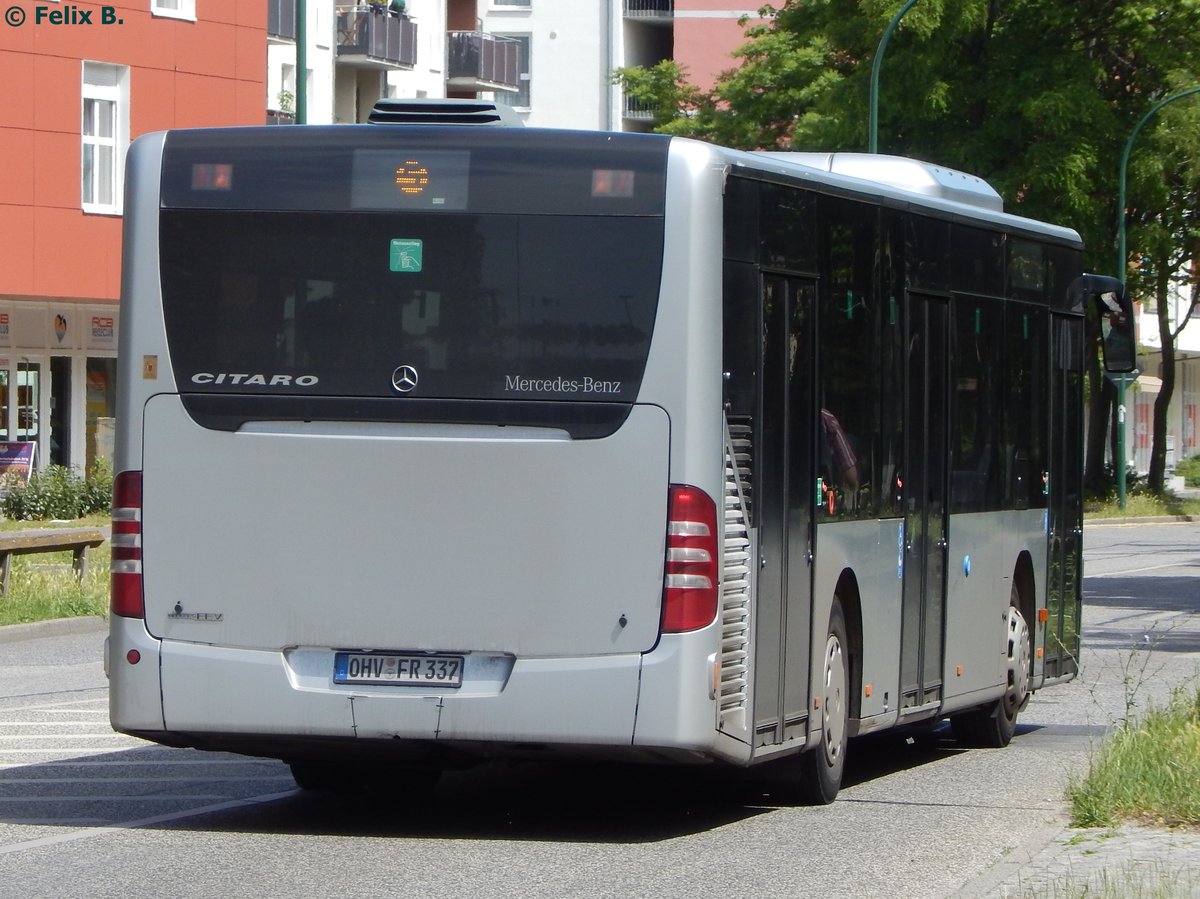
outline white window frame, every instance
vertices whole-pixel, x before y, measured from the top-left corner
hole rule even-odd
[[[196,22],[196,0],[150,0],[150,10],[153,16],[177,19]]]
[[[489,0],[489,4],[491,11],[506,12],[522,12],[531,10],[533,0]]]
[[[82,64],[80,121],[81,153],[80,202],[84,213],[121,215],[123,204],[124,162],[130,139],[129,126],[129,67],[84,60]],[[108,129],[97,129],[97,113],[108,117]],[[108,196],[97,197],[97,191],[106,181],[109,186]],[[95,165],[104,155],[102,169]],[[89,121],[89,107],[92,103],[93,115]],[[109,134],[91,133],[106,130]],[[87,166],[89,155],[93,166]],[[101,170],[108,178],[102,177]]]

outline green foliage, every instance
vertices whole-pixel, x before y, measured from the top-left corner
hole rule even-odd
[[[1185,460],[1179,463],[1176,468],[1176,474],[1183,477],[1187,486],[1192,487],[1200,487],[1200,454]]]
[[[1190,694],[1179,690],[1168,708],[1152,710],[1140,723],[1128,725],[1117,732],[1093,760],[1086,776],[1072,783],[1069,791],[1074,825],[1083,827],[1112,826],[1123,819],[1146,819],[1168,824],[1200,824],[1200,691]]]
[[[87,575],[82,584],[78,582],[72,566],[71,552],[15,556],[12,562],[10,593],[0,604],[0,626],[74,617],[107,616],[109,600],[109,574],[110,546],[106,543],[89,551]]]
[[[1103,496],[1087,497],[1084,506],[1085,517],[1089,519],[1134,518],[1185,516],[1200,520],[1200,499],[1189,497],[1180,497],[1170,493],[1156,494],[1147,489],[1145,480],[1134,482],[1133,488],[1127,492],[1125,509],[1118,505],[1115,489]]]
[[[102,459],[98,459],[92,470],[84,477],[80,477],[76,471],[60,465],[53,465],[30,476],[29,485],[10,485],[0,503],[0,508],[7,518],[15,520],[67,520],[98,512],[103,513],[111,510],[112,488],[112,474],[110,466]]]
[[[673,131],[673,123],[695,113],[707,101],[703,92],[687,83],[685,69],[673,60],[663,60],[649,68],[640,67],[618,68],[613,75],[613,82],[621,87],[627,99],[640,110],[651,112],[656,130]]]

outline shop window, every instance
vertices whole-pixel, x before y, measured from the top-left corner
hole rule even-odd
[[[88,358],[86,365],[86,466],[89,471],[93,468],[96,458],[102,458],[112,463],[115,432],[116,386],[116,358]]]

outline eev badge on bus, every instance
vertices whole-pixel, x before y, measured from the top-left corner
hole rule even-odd
[[[403,272],[416,273],[422,271],[423,257],[423,241],[414,239],[392,239],[390,247],[390,269],[394,272]]]

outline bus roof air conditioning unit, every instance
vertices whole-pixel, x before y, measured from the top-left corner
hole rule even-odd
[[[523,122],[511,107],[486,100],[447,98],[381,98],[376,103],[368,119],[370,124],[450,124],[523,126]]]
[[[981,178],[946,167],[902,157],[863,153],[763,152],[758,155],[776,158],[832,173],[874,182],[935,198],[965,204],[997,213],[1003,212],[1003,200],[997,191]]]

